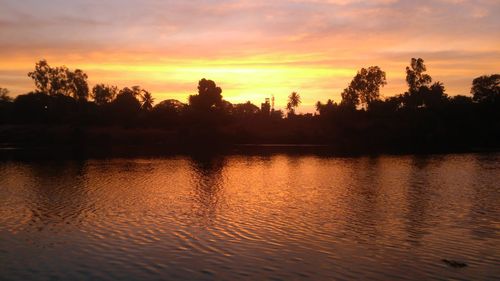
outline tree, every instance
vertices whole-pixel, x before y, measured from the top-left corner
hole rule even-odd
[[[170,110],[178,112],[180,112],[186,108],[186,104],[174,99],[170,99],[162,101],[155,106],[154,107],[155,110]]]
[[[284,114],[282,110],[272,110],[270,114],[270,118],[274,120],[279,120],[283,119]]]
[[[471,93],[473,96],[473,100],[480,103],[492,103],[500,101],[500,74],[492,74],[494,75],[486,76],[488,75],[478,77],[474,79],[472,84]]]
[[[131,124],[135,119],[141,108],[141,104],[136,98],[133,90],[127,87],[121,90],[116,97],[117,98],[110,103],[111,107],[115,115],[116,120],[127,125]]]
[[[223,102],[221,92],[222,94],[222,89],[216,85],[214,81],[203,78],[199,81],[198,86],[198,95],[191,95],[189,98],[189,103],[192,108],[196,110],[205,111],[209,111],[215,108],[219,108],[223,106]]]
[[[0,101],[7,102],[11,102],[13,99],[7,94],[9,94],[9,90],[5,88],[0,87]]]
[[[141,94],[142,104],[142,109],[146,110],[147,111],[151,111],[153,108],[154,99],[151,94],[151,93],[145,90],[142,90],[142,96]]]
[[[410,94],[417,92],[423,86],[428,86],[432,83],[432,79],[430,75],[423,73],[427,70],[424,64],[424,60],[420,58],[417,59],[412,57],[410,66],[406,67],[406,79],[409,89]]]
[[[338,106],[336,102],[335,104],[334,101],[330,99],[328,99],[326,103],[326,104],[321,103],[321,101],[318,101],[316,104],[316,110],[319,114],[320,115],[324,115],[324,114],[332,112]]]
[[[359,95],[355,89],[349,86],[350,87],[345,88],[341,94],[342,99],[341,104],[341,106],[352,109],[354,109],[358,106],[360,102]]]
[[[444,85],[440,82],[436,82],[430,86],[423,86],[419,87],[417,91],[406,92],[403,94],[398,96],[403,108],[409,109],[426,108],[430,108],[440,106],[445,102],[448,101],[448,97],[445,91]]]
[[[41,60],[35,64],[35,70],[32,72],[28,72],[28,76],[34,80],[35,85],[39,92],[46,93],[44,94],[49,94],[50,82],[51,73],[51,69],[46,60]]]
[[[110,86],[103,84],[97,84],[93,87],[91,96],[94,101],[96,104],[101,106],[105,104],[110,103],[115,97],[118,91],[117,87],[115,86]]]
[[[82,71],[83,70],[77,69],[73,72],[67,70],[67,76],[68,82],[72,96],[76,99],[81,101],[85,100],[85,102],[88,98],[89,94],[89,87],[87,81],[88,75]]]
[[[234,113],[237,115],[242,116],[246,116],[253,115],[258,113],[260,109],[249,101],[245,102],[247,103],[238,104],[234,105]]]
[[[286,107],[290,115],[294,115],[295,113],[295,108],[297,108],[301,103],[301,99],[300,95],[296,92],[292,92],[288,97],[288,102]]]
[[[442,106],[444,103],[448,101],[448,96],[445,92],[445,89],[444,84],[438,81],[432,84],[425,93],[423,100],[424,100],[424,106],[430,108]]]
[[[9,93],[8,89],[0,87],[0,124],[5,123],[10,121],[9,119],[11,118],[13,105],[12,101],[13,99],[8,95]]]
[[[473,100],[471,97],[462,95],[456,95],[449,99],[451,105],[457,107],[467,107],[473,104]]]
[[[137,86],[133,86],[130,88],[131,92],[136,98],[141,96],[143,92],[147,91],[141,88],[142,87],[135,85]]]
[[[317,101],[315,105],[316,110],[320,115],[321,113],[321,111],[324,106],[321,102],[322,101]]]
[[[41,60],[36,63],[34,72],[28,72],[28,76],[33,79],[37,88],[38,92],[50,95],[57,95],[59,94],[73,97],[78,100],[87,100],[89,89],[87,81],[87,75],[81,69],[76,69],[74,72],[69,70],[66,66],[56,67],[50,67],[46,60]]]
[[[154,106],[151,112],[151,123],[156,124],[162,127],[167,128],[177,126],[184,121],[181,118],[182,114],[183,114],[186,107],[186,104],[174,99],[168,99],[161,102]]]
[[[23,122],[40,122],[47,121],[50,103],[50,96],[44,93],[38,92],[33,92],[26,94],[17,96],[14,101],[14,110],[18,119]]]
[[[368,108],[372,102],[380,100],[380,88],[387,84],[386,79],[386,73],[377,66],[372,66],[367,69],[363,68],[358,72],[349,85],[342,93],[342,104],[350,108],[355,108],[360,104],[365,106]]]
[[[62,66],[60,67],[50,68],[49,75],[50,73],[49,80],[50,86],[49,90],[49,94],[53,96],[56,95],[70,95],[70,85],[68,77],[69,70],[66,66]]]

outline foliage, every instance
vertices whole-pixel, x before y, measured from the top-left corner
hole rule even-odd
[[[9,95],[9,90],[5,88],[0,87],[0,101],[8,102],[12,101],[12,99]]]
[[[189,96],[189,104],[194,110],[205,111],[209,111],[213,109],[217,109],[223,107],[222,97],[221,92],[222,94],[222,89],[216,85],[214,81],[203,78],[199,81],[198,86],[198,95],[193,95]]]
[[[429,86],[432,81],[432,77],[427,74],[423,74],[427,70],[423,59],[419,58],[412,58],[411,61],[410,66],[406,67],[406,81],[409,87],[409,92],[412,93],[417,92],[420,88],[425,86]]]
[[[71,96],[76,99],[83,101],[87,100],[89,93],[89,89],[87,81],[88,76],[82,70],[78,69],[71,71],[65,66],[57,67],[51,67],[44,59],[36,63],[34,72],[28,72],[28,76],[34,80],[36,88],[39,92],[51,95],[62,95]]]
[[[415,91],[407,92],[399,96],[403,108],[409,108],[413,109],[426,107],[430,108],[439,106],[443,104],[447,101],[448,97],[445,93],[444,85],[440,82],[436,82],[429,87],[427,86],[422,86]]]
[[[296,92],[293,92],[288,96],[288,100],[286,108],[290,115],[295,115],[295,110],[301,103],[301,99],[300,95]]]
[[[91,96],[94,101],[96,104],[101,106],[109,103],[114,99],[118,92],[118,88],[115,86],[111,86],[103,84],[97,84],[93,87]]]
[[[143,110],[150,111],[153,109],[154,99],[151,94],[151,93],[145,90],[142,90],[141,98],[142,102],[142,107],[141,107]]]
[[[330,99],[325,102],[316,102],[316,114],[295,114],[295,110],[301,103],[301,96],[293,91],[287,99],[288,118],[284,118],[283,111],[271,109],[268,99],[261,108],[249,102],[234,105],[223,99],[221,88],[213,80],[201,79],[198,83],[198,93],[190,96],[187,104],[173,99],[162,101],[156,104],[152,93],[138,86],[119,88],[98,83],[92,88],[91,101],[87,101],[87,75],[81,70],[70,71],[65,67],[50,67],[46,61],[40,61],[29,75],[35,81],[36,91],[10,98],[6,89],[0,87],[0,123],[5,124],[48,124],[69,126],[78,132],[97,127],[120,127],[139,130],[155,128],[165,131],[160,135],[171,139],[154,139],[155,143],[187,142],[208,143],[313,143],[326,144],[340,151],[380,151],[399,152],[465,150],[480,147],[496,149],[500,146],[499,74],[478,77],[472,82],[471,96],[448,96],[442,82],[432,82],[422,59],[413,59],[406,71],[409,89],[404,93],[384,99],[380,97],[380,88],[386,84],[386,74],[377,66],[361,69],[342,93],[342,100],[339,104]],[[37,144],[37,138],[28,141]]]
[[[120,111],[133,114],[134,114],[140,111],[141,105],[136,96],[135,92],[129,88],[125,88],[121,90],[120,90],[115,100],[113,100],[111,104],[114,108],[119,110]]]
[[[335,110],[338,106],[339,105],[332,100],[333,99],[328,99],[326,103],[327,104],[322,104],[319,100],[316,104],[316,111],[321,115],[325,115]]]
[[[495,75],[483,76],[478,77],[473,80],[473,84],[471,89],[471,93],[473,96],[473,100],[480,103],[491,103],[500,102],[500,74],[493,74]]]
[[[253,104],[249,101],[245,102],[247,103],[238,104],[234,105],[233,109],[233,113],[236,115],[241,116],[249,116],[257,114],[260,110],[257,106]]]
[[[387,84],[386,79],[386,74],[377,66],[372,66],[366,69],[362,68],[352,80],[347,88],[342,93],[342,105],[351,108],[355,108],[360,104],[367,108],[375,101],[380,99],[380,88]]]

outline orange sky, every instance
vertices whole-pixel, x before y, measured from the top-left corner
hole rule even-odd
[[[223,88],[223,97],[233,103],[251,101],[259,105],[266,97],[275,96],[277,107],[284,107],[289,92],[298,91],[304,102],[299,111],[312,112],[316,101],[330,98],[340,102],[340,94],[359,68],[377,65],[387,72],[388,84],[382,91],[384,97],[405,92],[404,70],[412,57],[424,57],[430,75],[437,81],[443,82],[449,95],[468,94],[472,79],[480,75],[498,73],[500,69],[500,17],[500,2],[495,0],[454,0],[416,1],[381,0],[368,1],[350,0],[233,0],[218,0],[166,1],[151,0],[65,1],[3,0],[0,12],[0,86],[9,89],[14,96],[33,90],[34,84],[26,75],[40,58],[45,58],[52,66],[65,65],[72,69],[80,68],[89,74],[89,84],[102,83],[114,84],[120,87],[140,85],[152,92],[157,101],[170,98],[187,101],[187,96],[196,92],[197,81],[202,78],[212,79]]]

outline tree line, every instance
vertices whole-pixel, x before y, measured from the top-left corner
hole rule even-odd
[[[421,58],[412,58],[406,69],[406,80],[408,88],[404,93],[386,98],[381,98],[380,89],[387,84],[386,74],[378,65],[360,69],[343,91],[339,102],[330,99],[325,102],[317,101],[315,114],[295,114],[301,103],[301,95],[295,91],[290,94],[287,101],[286,112],[275,110],[268,99],[259,106],[250,103],[233,104],[223,99],[221,88],[213,80],[201,79],[198,83],[198,93],[189,96],[187,103],[172,99],[162,101],[156,104],[151,93],[139,86],[126,87],[121,89],[113,85],[97,84],[91,89],[87,83],[88,76],[81,69],[71,70],[65,66],[53,67],[44,60],[37,62],[33,71],[27,74],[35,83],[35,91],[11,99],[6,88],[0,88],[0,123],[4,125],[32,125],[64,126],[86,132],[96,128],[124,128],[138,132],[144,129],[169,131],[168,138],[191,142],[212,141],[227,143],[308,143],[327,144],[345,151],[368,151],[465,150],[477,148],[498,148],[500,141],[500,74],[480,76],[472,81],[471,96],[448,96],[442,82],[434,82]]]

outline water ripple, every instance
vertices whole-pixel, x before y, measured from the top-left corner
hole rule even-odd
[[[335,158],[308,156],[239,156],[204,158],[137,159],[91,160],[82,162],[40,163],[6,162],[0,164],[0,273],[2,280],[60,279],[71,280],[214,280],[354,280],[423,280],[427,279],[492,280],[500,276],[500,210],[499,205],[500,155],[468,155],[439,156],[393,156],[350,158]],[[442,260],[467,264],[462,268],[453,268]]]

